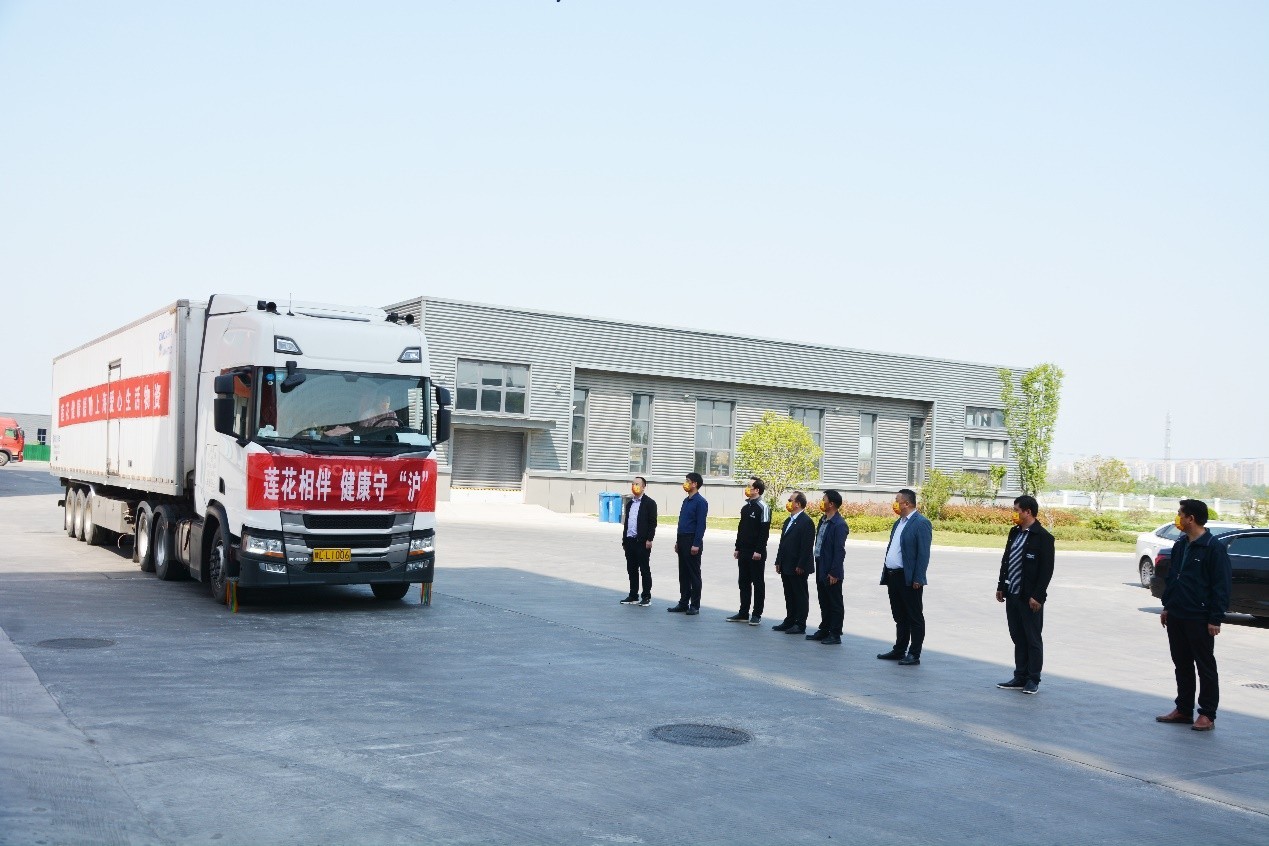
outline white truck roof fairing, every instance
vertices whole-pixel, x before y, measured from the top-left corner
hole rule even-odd
[[[217,296],[211,300],[208,333],[202,369],[207,372],[242,364],[282,367],[287,360],[295,360],[300,368],[363,371],[368,373],[426,375],[429,371],[428,351],[421,327],[388,321],[386,312],[378,308],[343,307],[304,302],[278,305],[277,311],[260,310],[257,298]],[[285,338],[299,347],[300,353],[276,351],[276,338]],[[419,348],[420,361],[400,362],[402,355],[409,348]]]

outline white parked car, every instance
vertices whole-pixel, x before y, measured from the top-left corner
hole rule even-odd
[[[1167,523],[1152,532],[1145,532],[1138,535],[1136,543],[1136,553],[1140,582],[1143,587],[1150,588],[1153,575],[1155,558],[1161,549],[1170,549],[1182,534],[1173,523]],[[1214,536],[1240,529],[1253,528],[1245,524],[1211,521],[1205,525]]]

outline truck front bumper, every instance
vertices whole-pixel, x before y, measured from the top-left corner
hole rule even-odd
[[[418,555],[406,562],[395,564],[387,561],[360,559],[339,564],[284,562],[276,558],[269,558],[240,553],[238,557],[239,584],[244,587],[278,587],[308,585],[338,585],[388,583],[432,583],[434,572],[434,554]]]

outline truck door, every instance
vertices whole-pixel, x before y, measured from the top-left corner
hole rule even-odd
[[[119,475],[120,433],[120,417],[113,405],[108,404],[107,408],[106,445],[106,471],[108,476]],[[115,389],[121,377],[121,361],[116,361],[108,364],[107,397],[114,397]]]

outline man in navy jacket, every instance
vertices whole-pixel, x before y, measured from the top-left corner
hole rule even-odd
[[[699,614],[702,584],[701,571],[701,554],[709,504],[698,492],[703,485],[703,479],[698,472],[686,473],[683,489],[688,494],[681,505],[675,548],[679,565],[680,598],[677,605],[666,609],[671,612],[684,612],[690,616]]]
[[[814,544],[815,569],[818,595],[821,612],[821,624],[816,632],[805,638],[832,645],[840,644],[844,617],[843,581],[844,577],[844,544],[849,533],[849,527],[839,511],[843,499],[838,491],[831,489],[824,491],[821,507],[822,514]]]
[[[897,492],[892,508],[899,518],[892,527],[879,583],[887,587],[893,619],[897,625],[895,646],[888,652],[877,655],[880,660],[896,660],[902,666],[919,665],[925,631],[923,596],[932,540],[932,525],[916,508],[916,493],[906,488]]]
[[[1209,508],[1200,500],[1185,499],[1180,502],[1174,525],[1184,534],[1174,545],[1162,601],[1161,624],[1166,628],[1178,691],[1173,712],[1156,718],[1158,722],[1190,725],[1196,732],[1213,730],[1219,698],[1219,683],[1213,641],[1220,631],[1232,590],[1232,569],[1227,549],[1205,528]],[[1197,720],[1193,719],[1196,692],[1195,669],[1199,679]]]

